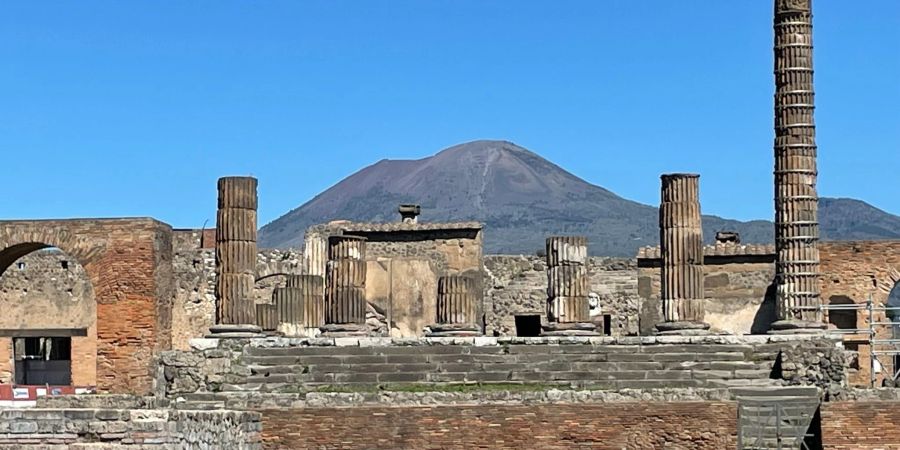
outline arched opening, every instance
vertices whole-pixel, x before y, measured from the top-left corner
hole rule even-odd
[[[889,309],[886,311],[887,316],[893,324],[891,328],[891,335],[892,339],[896,340],[900,339],[900,309],[890,309],[891,308],[900,308],[900,280],[894,284],[885,303]],[[893,355],[893,368],[891,375],[893,379],[897,379],[898,368],[900,368],[900,355]]]
[[[836,326],[836,328],[844,330],[853,330],[858,328],[858,310],[849,308],[856,304],[851,298],[843,295],[830,296],[829,303],[832,306],[844,306],[848,309],[836,309],[828,311],[828,322]]]
[[[97,381],[97,306],[90,277],[80,262],[59,248],[40,243],[25,243],[11,246],[0,252],[0,317],[0,384],[20,385],[83,386],[95,386]]]

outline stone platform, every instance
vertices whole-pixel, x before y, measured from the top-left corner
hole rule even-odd
[[[708,389],[777,384],[790,378],[793,368],[802,367],[804,374],[818,374],[818,379],[799,380],[806,384],[826,386],[846,382],[839,364],[832,370],[818,367],[824,361],[833,359],[829,352],[841,353],[836,340],[821,336],[697,336],[597,337],[572,336],[527,338],[511,337],[441,337],[410,339],[358,337],[294,339],[272,337],[253,339],[194,339],[190,352],[169,352],[162,354],[163,378],[159,384],[169,398],[201,393],[243,393],[370,392],[376,390],[413,391],[440,391],[466,385],[517,386],[559,387],[598,390],[674,388],[701,388]],[[785,361],[774,371],[779,354],[791,356],[792,361]]]

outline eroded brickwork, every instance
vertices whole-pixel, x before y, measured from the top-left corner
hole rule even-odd
[[[87,219],[48,221],[0,221],[0,267],[7,270],[22,256],[45,247],[57,247],[80,264],[89,278],[96,304],[96,341],[90,335],[83,339],[96,342],[96,353],[78,343],[79,338],[73,339],[74,353],[82,355],[96,355],[96,376],[93,382],[102,391],[127,392],[148,392],[151,386],[154,356],[161,350],[169,347],[171,328],[172,278],[164,266],[171,261],[171,227],[151,219]],[[83,360],[72,366],[75,372],[81,371],[91,363]],[[11,310],[8,315],[16,316],[18,312]]]
[[[417,449],[466,449],[473,448],[518,449],[529,448],[552,449],[588,448],[609,450],[678,448],[719,450],[736,447],[736,404],[729,402],[633,402],[612,404],[584,405],[461,406],[318,408],[262,410],[264,449],[326,448]]]
[[[895,422],[900,412],[900,402],[892,401],[858,401],[856,402],[842,402],[826,403],[821,406],[822,430],[822,439],[824,447],[831,450],[900,450],[900,428],[896,427]]]

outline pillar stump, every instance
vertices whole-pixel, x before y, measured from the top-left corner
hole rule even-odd
[[[210,330],[214,337],[249,337],[258,336],[261,330],[257,322],[257,309],[253,299],[253,292],[255,283],[257,252],[257,180],[252,177],[223,177],[218,180],[218,202],[216,232],[216,296],[217,300],[216,323]]]
[[[705,307],[702,224],[699,197],[699,174],[669,174],[661,176],[661,201],[659,213],[660,247],[662,260],[661,275],[661,299],[664,321],[656,326],[659,334],[705,334],[710,326],[704,322]]]
[[[473,277],[459,276],[443,276],[438,279],[438,289],[436,315],[436,323],[429,326],[429,336],[474,336],[481,335],[481,328],[477,322],[477,303],[480,296],[477,287],[476,281]]]
[[[324,277],[312,275],[288,275],[285,287],[278,288],[274,291],[273,296],[278,318],[277,330],[286,336],[309,337],[315,337],[325,323],[324,302]]]
[[[591,322],[589,300],[590,286],[587,269],[587,238],[582,236],[553,236],[546,239],[546,254],[548,285],[547,291],[548,301],[548,320],[542,331],[542,335],[596,335],[596,325]]]
[[[817,148],[815,138],[813,72],[813,56],[811,0],[776,0],[774,17],[775,135],[774,149],[776,273],[775,277],[777,321],[771,325],[773,332],[816,332],[825,328],[821,310],[818,243],[819,237],[817,181]]]
[[[363,335],[367,333],[366,320],[366,313],[367,305],[365,297],[366,263],[365,259],[366,239],[362,237],[341,235],[328,237],[328,259],[325,292],[325,323],[321,328],[323,333],[331,335]]]

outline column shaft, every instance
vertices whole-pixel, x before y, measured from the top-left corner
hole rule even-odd
[[[656,326],[662,332],[676,332],[709,328],[705,323],[702,221],[699,199],[699,176],[694,174],[668,174],[661,176],[661,201],[659,213],[661,264],[661,299],[664,322]]]
[[[250,177],[225,177],[218,180],[218,204],[216,234],[216,265],[217,271],[216,292],[218,301],[217,316],[217,324],[252,325],[257,324],[256,315],[257,311],[252,297],[255,280],[257,252],[257,179]]]
[[[772,328],[821,328],[818,242],[819,238],[817,182],[817,148],[815,140],[812,25],[811,0],[776,0],[774,21],[775,131],[774,151],[776,272],[776,309],[778,321]]]

